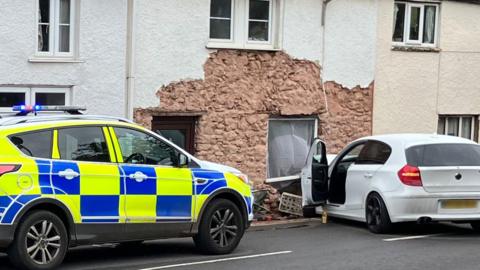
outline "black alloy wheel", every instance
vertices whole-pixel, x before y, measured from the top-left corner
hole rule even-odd
[[[211,254],[224,254],[231,253],[238,245],[245,231],[245,222],[241,213],[237,206],[232,201],[225,199],[216,199],[209,204],[201,218],[198,230],[198,234],[193,237],[194,241],[197,247],[202,253]]]
[[[392,227],[388,212],[386,208],[385,204],[380,196],[376,193],[372,193],[372,194],[368,196],[366,203],[366,221],[368,229],[372,232],[378,234],[382,234],[390,232]]]

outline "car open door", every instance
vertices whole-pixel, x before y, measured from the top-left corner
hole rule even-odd
[[[301,177],[302,196],[303,206],[312,205],[318,205],[324,203],[328,198],[328,164],[326,152],[326,147],[324,142],[317,138],[313,143],[308,154],[306,164],[302,170]]]

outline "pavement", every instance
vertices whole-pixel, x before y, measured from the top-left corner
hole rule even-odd
[[[448,270],[455,269],[480,269],[480,258],[479,254],[480,234],[475,234],[468,226],[448,224],[426,225],[403,225],[398,227],[395,233],[387,235],[374,235],[367,231],[362,223],[331,219],[328,224],[323,224],[317,219],[294,222],[257,226],[248,232],[235,252],[224,256],[207,256],[198,254],[190,238],[152,241],[135,248],[123,248],[110,245],[75,248],[70,251],[61,269],[71,270],[76,269],[123,269],[146,270],[169,269],[203,269],[207,270],[224,269],[232,270],[241,269],[311,269],[340,270],[387,269],[391,270],[422,269]],[[0,269],[12,269],[5,254],[0,254]]]

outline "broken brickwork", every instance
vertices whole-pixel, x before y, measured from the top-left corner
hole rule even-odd
[[[199,158],[232,166],[247,174],[257,185],[266,179],[268,118],[272,116],[317,116],[319,120],[319,134],[327,143],[329,153],[336,153],[351,140],[371,134],[373,84],[367,88],[347,89],[333,82],[321,83],[321,67],[312,61],[294,59],[282,52],[269,52],[226,50],[220,50],[211,54],[204,66],[205,80],[193,80],[174,82],[158,90],[159,104],[158,108],[139,108],[135,110],[135,121],[149,128],[153,116],[159,113],[183,113],[205,112],[198,120],[196,131],[196,154]]]

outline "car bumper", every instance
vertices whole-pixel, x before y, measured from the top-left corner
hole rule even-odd
[[[476,192],[477,193],[428,193],[419,188],[416,191],[415,188],[402,194],[394,193],[388,194],[384,194],[388,211],[392,222],[402,222],[417,221],[422,218],[428,218],[434,221],[465,221],[480,220],[480,193]],[[463,208],[451,209],[445,208],[442,204],[442,202],[448,200],[478,200],[475,208]]]
[[[12,225],[0,225],[0,249],[4,249],[8,247],[13,240],[14,236],[14,226]]]

